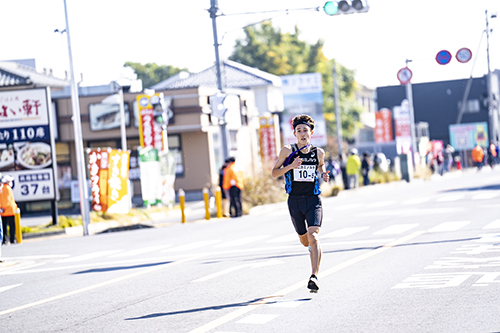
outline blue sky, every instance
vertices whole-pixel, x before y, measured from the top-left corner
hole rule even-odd
[[[500,0],[367,0],[371,10],[367,13],[330,17],[322,12],[313,11],[223,16],[218,18],[218,33],[221,40],[221,57],[226,58],[231,54],[235,39],[243,37],[242,26],[273,17],[273,23],[285,32],[290,31],[297,25],[302,32],[302,38],[312,43],[322,38],[325,42],[324,53],[329,58],[334,58],[347,67],[356,70],[357,82],[372,87],[399,84],[396,75],[398,70],[405,66],[405,60],[410,58],[414,83],[466,78],[471,75],[472,61],[463,65],[454,58],[450,64],[443,66],[436,64],[435,57],[438,51],[446,49],[453,55],[462,47],[468,47],[478,59],[472,76],[482,76],[486,71],[486,37],[477,51],[482,32],[485,28],[485,10],[500,14]],[[215,60],[212,27],[208,12],[211,0],[145,0],[141,1],[95,0],[80,1],[67,0],[75,70],[77,76],[83,75],[85,85],[107,84],[123,74],[123,63],[128,61],[185,67],[194,72],[202,70],[212,65]],[[64,71],[68,69],[66,36],[53,31],[65,29],[63,0],[0,0],[0,41],[0,60],[36,58],[38,69],[52,69],[56,76],[64,77]],[[325,1],[271,0],[218,0],[221,11],[226,14],[269,10],[322,7]],[[492,69],[500,68],[500,18],[491,19],[490,53]]]

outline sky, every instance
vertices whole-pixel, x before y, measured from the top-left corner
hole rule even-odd
[[[221,59],[227,59],[233,51],[235,40],[244,37],[243,26],[271,18],[274,26],[291,33],[296,25],[301,31],[300,38],[312,44],[319,39],[324,40],[324,53],[328,59],[333,59],[356,72],[356,81],[370,88],[400,84],[396,73],[406,65],[406,59],[411,60],[408,66],[413,74],[412,83],[440,81],[482,76],[487,73],[486,30],[486,9],[489,16],[500,12],[500,0],[368,0],[369,12],[360,14],[329,16],[321,10],[325,1],[307,0],[219,0],[220,13],[225,14],[217,18],[217,31],[219,38]],[[144,63],[152,62],[186,69],[191,72],[197,72],[212,66],[215,61],[212,21],[207,10],[210,6],[210,0],[153,0],[131,1],[105,0],[66,0],[75,77],[83,77],[82,85],[101,85],[131,74],[122,67],[126,61]],[[52,69],[55,76],[63,78],[69,69],[67,36],[53,30],[65,30],[64,0],[0,0],[0,60],[36,59],[37,70]],[[491,70],[500,69],[500,18],[489,18],[491,32],[489,40]],[[434,58],[440,50],[448,50],[454,57],[448,65],[439,65]],[[464,46],[472,51],[472,60],[467,63],[459,63],[454,56]],[[272,11],[277,12],[236,15],[232,14]],[[298,8],[312,8],[305,11],[292,11]]]

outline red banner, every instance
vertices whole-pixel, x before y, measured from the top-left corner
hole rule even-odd
[[[382,109],[382,110],[375,112],[375,129],[374,136],[375,142],[380,143],[388,142],[392,141],[393,134],[392,125],[392,118],[391,111],[387,109]]]

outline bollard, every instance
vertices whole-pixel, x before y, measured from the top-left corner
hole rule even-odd
[[[17,242],[18,244],[22,243],[22,231],[20,217],[20,210],[18,207],[15,212],[15,225]]]
[[[223,217],[222,202],[222,195],[220,186],[217,186],[215,194],[216,207],[217,211],[217,218],[221,218]]]
[[[180,207],[181,209],[182,223],[186,223],[185,208],[185,192],[181,189],[179,189],[178,193],[179,197]]]
[[[209,202],[209,197],[208,188],[204,187],[206,188],[203,188],[203,195],[205,207],[205,219],[208,220],[210,219]]]

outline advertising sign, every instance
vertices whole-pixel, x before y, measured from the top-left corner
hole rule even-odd
[[[284,103],[285,109],[282,114],[282,121],[281,126],[283,133],[284,145],[298,142],[293,133],[293,128],[291,124],[292,119],[297,115],[306,114],[312,117],[315,122],[314,132],[311,139],[311,143],[316,146],[327,146],[326,125],[323,112],[322,78],[320,73],[308,73],[304,74],[281,76],[282,82],[282,91],[284,98]]]
[[[0,92],[0,173],[11,175],[14,179],[13,189],[15,200],[19,202],[42,200],[52,200],[56,198],[55,184],[56,166],[54,162],[55,154],[54,142],[50,125],[51,111],[50,94],[48,88],[41,89],[30,89]]]
[[[477,123],[459,124],[453,125],[449,125],[450,145],[457,150],[472,150],[475,146],[477,144],[485,148],[488,146],[489,142],[487,130],[488,126],[486,122],[479,122]]]
[[[159,153],[157,149],[149,147],[139,149],[139,160],[141,184],[141,189],[144,206],[151,206],[161,202],[161,194],[162,192],[160,180],[161,170],[159,159]]]
[[[259,117],[259,134],[260,150],[261,160],[263,165],[267,165],[275,162],[277,158],[279,146],[279,130],[276,126],[278,122],[278,115],[263,117]]]
[[[154,110],[150,100],[152,96],[144,95],[137,95],[137,102],[139,114],[139,125],[140,139],[141,147],[146,148],[151,147],[159,150],[163,150],[163,146],[162,127],[154,121]],[[154,95],[160,97],[160,93]]]
[[[107,212],[112,213],[128,213],[130,206],[130,199],[128,195],[128,176],[130,152],[119,150],[111,150],[109,154],[108,167],[108,207]]]
[[[398,154],[408,153],[410,151],[411,143],[411,128],[409,108],[400,106],[395,106],[393,109],[394,114],[395,128],[395,134],[397,150]]]
[[[379,111],[375,112],[375,132],[374,134],[375,138],[375,142],[379,143],[383,143],[392,141],[393,132],[392,129],[392,115],[390,109],[382,109]]]
[[[90,177],[92,200],[92,210],[99,212],[106,212],[108,207],[107,200],[108,164],[109,151],[101,151],[101,149],[96,150],[88,150],[89,171]]]

